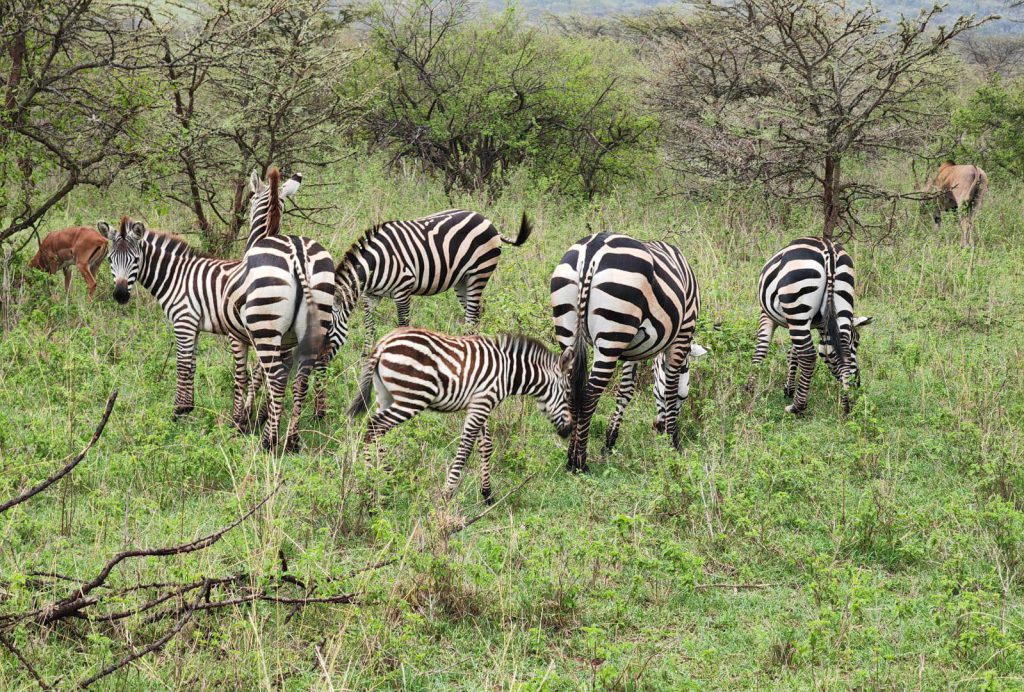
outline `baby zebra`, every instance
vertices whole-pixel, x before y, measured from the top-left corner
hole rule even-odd
[[[505,398],[514,395],[536,396],[541,408],[563,437],[567,437],[572,428],[565,387],[568,359],[559,357],[537,341],[526,337],[505,335],[495,339],[479,336],[454,337],[419,328],[398,328],[380,340],[373,350],[362,374],[359,393],[348,412],[353,419],[369,409],[371,389],[376,389],[379,410],[370,417],[364,439],[368,464],[374,456],[374,443],[391,429],[426,409],[448,412],[468,409],[457,454],[447,476],[444,498],[451,499],[459,482],[463,468],[478,438],[480,442],[481,468],[481,495],[490,503],[492,495],[488,465],[493,448],[487,421],[492,410]]]
[[[787,412],[798,414],[805,410],[816,360],[811,330],[816,329],[820,334],[818,352],[842,387],[841,401],[845,412],[849,412],[848,386],[860,379],[857,358],[859,327],[871,323],[871,317],[854,318],[854,267],[852,259],[841,246],[830,240],[808,237],[794,241],[773,256],[763,267],[758,288],[758,296],[762,310],[753,364],[758,365],[765,359],[775,328],[779,326],[789,329],[792,342],[788,357],[788,374],[784,392],[794,402],[786,407]],[[747,390],[752,392],[756,377],[756,371],[748,379]]]

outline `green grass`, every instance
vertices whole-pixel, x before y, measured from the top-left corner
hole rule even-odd
[[[323,423],[304,421],[302,454],[262,454],[256,438],[236,435],[229,426],[232,358],[223,338],[203,336],[198,359],[196,411],[183,422],[170,422],[175,372],[170,329],[153,299],[140,290],[127,307],[114,304],[106,265],[94,304],[87,302],[79,279],[66,303],[58,279],[32,274],[16,295],[18,323],[0,340],[0,501],[44,477],[88,440],[110,390],[120,389],[118,405],[100,442],[69,479],[0,517],[0,614],[38,606],[44,596],[26,575],[38,569],[89,578],[118,550],[187,541],[231,522],[283,477],[284,485],[266,507],[219,543],[200,554],[127,563],[111,577],[115,584],[278,572],[281,549],[296,577],[360,595],[358,605],[310,606],[289,620],[290,607],[262,604],[199,615],[167,647],[102,681],[105,689],[258,687],[608,689],[1015,686],[1024,685],[1024,505],[1024,434],[1022,189],[994,185],[974,250],[961,250],[951,219],[937,235],[911,218],[888,244],[847,243],[858,269],[858,313],[876,317],[859,350],[864,378],[850,417],[841,416],[836,384],[819,366],[805,417],[783,413],[784,352],[779,335],[752,397],[744,393],[758,318],[754,290],[762,261],[791,238],[814,231],[812,214],[799,212],[783,230],[758,205],[730,198],[712,204],[627,190],[582,211],[518,183],[494,205],[466,197],[456,203],[484,210],[504,229],[513,229],[523,206],[536,218],[536,234],[524,248],[507,248],[487,291],[482,332],[521,331],[552,341],[547,279],[562,252],[591,225],[678,243],[698,274],[704,300],[698,338],[712,353],[697,366],[682,420],[684,445],[678,453],[650,430],[655,411],[648,378],[627,414],[616,451],[599,451],[613,400],[603,400],[593,432],[590,475],[565,474],[563,442],[530,400],[507,400],[493,416],[495,492],[500,496],[530,477],[524,487],[482,520],[446,541],[436,538],[436,500],[458,440],[461,415],[424,414],[388,435],[392,474],[364,470],[358,442],[361,431],[342,416],[355,391],[362,326],[330,370],[331,413]],[[434,184],[414,177],[382,181],[374,168],[354,166],[331,172],[328,187],[303,189],[304,201],[336,203],[328,229],[287,222],[289,231],[315,236],[339,256],[362,227],[387,218],[408,217],[449,206]],[[68,685],[155,638],[169,626],[130,621],[124,629],[73,620],[48,629],[23,624],[15,642],[46,679]],[[124,190],[103,198],[75,194],[50,227],[130,212],[161,228],[180,231],[187,222],[174,208],[139,202]],[[452,294],[413,300],[413,324],[459,332],[457,300]],[[481,512],[475,456],[453,507],[467,517]],[[25,670],[0,652],[0,689],[32,688]],[[351,576],[352,570],[391,557],[397,564]],[[394,306],[384,305],[380,323],[394,323]]]

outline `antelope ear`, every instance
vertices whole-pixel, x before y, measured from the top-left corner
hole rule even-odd
[[[692,341],[689,356],[691,358],[700,358],[708,355],[709,351],[704,347]]]
[[[259,192],[264,182],[260,178],[257,169],[254,168],[250,175],[250,189],[253,194],[255,194]]]
[[[858,329],[861,327],[872,323],[874,317],[856,317],[853,321],[853,326]]]
[[[145,234],[146,230],[144,223],[139,221],[131,222],[129,229],[131,233],[137,240],[141,240]]]
[[[112,241],[114,238],[114,229],[106,222],[100,219],[96,225],[97,231]]]

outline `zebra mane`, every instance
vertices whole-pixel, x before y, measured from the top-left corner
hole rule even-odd
[[[149,230],[148,235],[152,237],[153,241],[160,243],[161,247],[165,249],[175,256],[189,256],[204,259],[224,259],[211,254],[203,252],[193,247],[182,237],[169,233],[159,231]]]
[[[505,333],[500,335],[497,340],[501,347],[522,352],[529,355],[536,355],[542,357],[556,358],[555,354],[544,344],[537,339],[526,335]]]

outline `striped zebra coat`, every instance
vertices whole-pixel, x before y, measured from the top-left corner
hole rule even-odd
[[[664,354],[661,364],[665,380],[662,390],[664,431],[678,444],[678,426],[680,375],[688,366],[700,301],[696,278],[678,249],[664,242],[644,243],[624,235],[603,233],[582,238],[567,251],[551,276],[551,297],[556,337],[562,349],[571,354],[570,399],[575,425],[568,452],[569,470],[586,471],[589,427],[599,399],[612,378],[617,362],[624,361],[615,414],[607,433],[606,446],[610,448],[615,443],[622,414],[631,397],[638,362]],[[587,343],[594,345],[593,367],[587,375]]]
[[[255,347],[259,358],[261,374],[269,386],[263,444],[268,449],[276,446],[283,394],[288,374],[289,337],[299,345],[300,372],[295,379],[295,401],[287,438],[288,449],[298,448],[298,418],[304,400],[308,371],[320,349],[333,301],[333,260],[320,245],[307,239],[280,235],[257,242],[241,261],[212,258],[199,254],[175,236],[149,231],[144,224],[125,217],[117,229],[102,224],[111,241],[110,264],[115,283],[114,298],[118,303],[128,303],[136,281],[152,293],[172,324],[177,348],[177,384],[174,413],[176,417],[194,410],[195,352],[199,331],[229,336],[235,361],[233,416],[236,427],[247,430],[256,387],[250,387],[247,368],[248,345]]]
[[[805,410],[816,361],[812,330],[819,331],[818,354],[827,364],[831,373],[842,385],[841,403],[845,412],[849,412],[848,385],[860,380],[857,353],[860,338],[859,328],[871,322],[871,318],[854,316],[854,265],[852,259],[840,245],[830,240],[809,237],[795,240],[770,258],[761,271],[758,290],[761,313],[753,363],[756,367],[765,359],[775,330],[779,326],[789,330],[792,343],[788,356],[788,373],[784,393],[794,400],[785,411],[799,414]],[[756,379],[756,371],[748,379],[747,390],[752,392]]]
[[[569,363],[536,341],[525,337],[503,336],[495,339],[479,336],[455,337],[424,329],[398,328],[380,340],[370,355],[361,378],[359,394],[349,412],[354,418],[370,408],[372,391],[376,390],[378,408],[369,420],[363,442],[370,462],[376,441],[394,427],[427,409],[448,412],[468,410],[455,460],[448,471],[445,494],[449,499],[457,488],[464,465],[478,439],[481,459],[481,492],[486,501],[491,499],[490,462],[493,445],[487,422],[491,411],[505,398],[516,394],[536,397],[541,408],[563,436],[567,436],[572,427],[566,395],[565,377]]]
[[[469,324],[477,325],[482,311],[482,294],[499,261],[503,244],[522,245],[530,236],[532,227],[524,211],[517,237],[513,240],[502,236],[488,219],[476,212],[461,210],[448,210],[410,221],[390,221],[373,227],[351,247],[336,269],[337,303],[335,318],[329,337],[329,352],[332,357],[347,338],[348,319],[361,295],[366,301],[367,344],[372,342],[374,327],[372,310],[383,297],[393,298],[397,307],[399,326],[408,326],[412,296],[435,295],[454,288]]]

